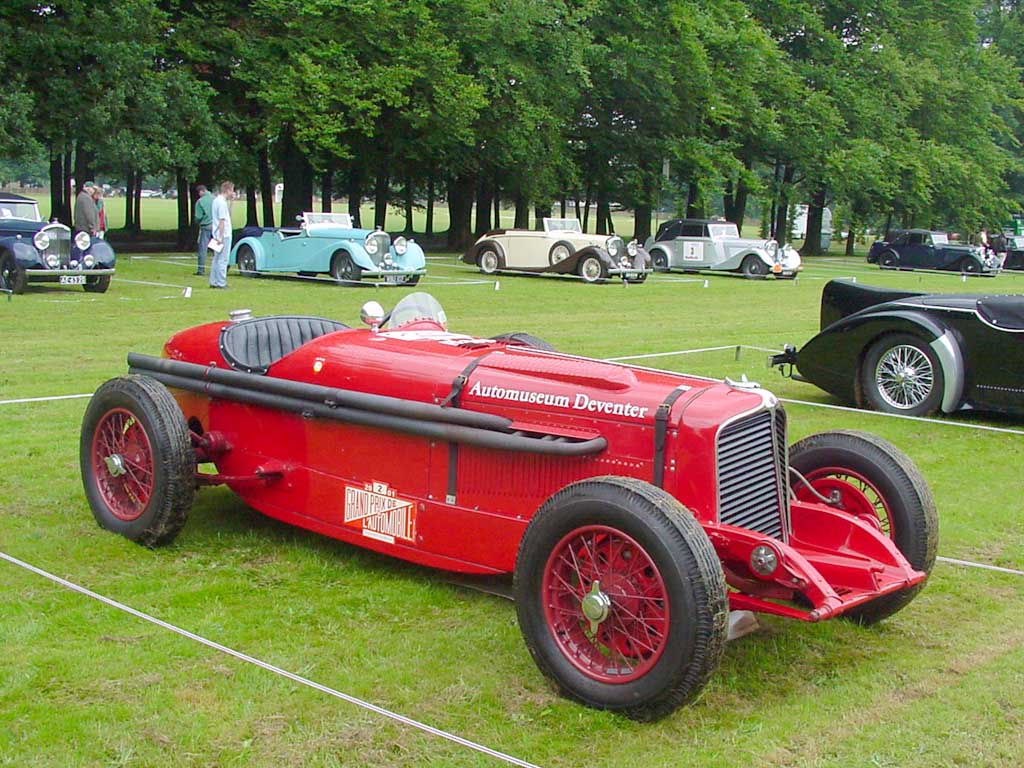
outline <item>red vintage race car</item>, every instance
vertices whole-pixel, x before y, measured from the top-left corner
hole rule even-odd
[[[130,375],[106,381],[89,403],[81,432],[81,465],[86,495],[100,525],[150,547],[168,542],[183,528],[197,485],[225,484],[264,515],[399,558],[466,574],[514,573],[518,619],[528,648],[540,669],[567,695],[591,706],[621,711],[637,719],[656,719],[697,696],[720,661],[731,607],[814,621],[845,615],[867,624],[895,613],[916,595],[934,562],[938,535],[934,501],[918,470],[895,446],[857,432],[829,432],[788,445],[786,415],[775,397],[751,383],[718,382],[558,353],[524,333],[489,339],[449,332],[444,312],[428,294],[405,297],[387,316],[375,301],[364,306],[365,330],[314,317],[237,317],[184,330],[166,342],[162,357],[129,354]],[[214,462],[217,474],[197,472],[203,462]]]

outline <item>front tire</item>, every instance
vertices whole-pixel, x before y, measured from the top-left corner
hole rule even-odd
[[[621,712],[636,720],[655,720],[696,698],[719,663],[728,625],[726,586],[718,556],[700,525],[678,501],[660,489],[637,479],[608,476],[573,483],[549,498],[532,519],[520,544],[515,569],[517,615],[525,643],[540,670],[567,696],[593,707]]]
[[[194,498],[196,462],[184,417],[174,398],[162,384],[146,376],[130,375],[109,380],[98,389],[89,402],[82,424],[80,443],[80,464],[85,492],[95,518],[100,526],[149,547],[166,544],[173,540],[185,523]]]
[[[652,268],[657,272],[668,272],[669,270],[668,256],[663,250],[656,250],[651,254]]]
[[[588,255],[579,261],[578,270],[578,275],[582,278],[584,282],[592,284],[603,281],[607,276],[607,270],[600,258],[595,255]]]
[[[879,255],[878,262],[881,269],[896,269],[898,266],[899,258],[895,251],[888,250]]]
[[[86,282],[83,286],[85,292],[94,293],[105,293],[109,288],[111,281],[111,275],[104,275],[93,277],[87,277]]]
[[[975,259],[971,257],[965,257],[960,264],[960,271],[964,274],[979,274],[982,268],[980,263]]]
[[[938,519],[934,500],[924,478],[911,460],[891,443],[870,434],[846,430],[821,433],[799,441],[791,447],[789,463],[823,496],[836,498],[844,511],[875,526],[893,541],[914,569],[930,573],[935,561],[938,542]],[[863,624],[873,624],[899,611],[915,597],[923,583],[904,590],[886,595],[846,612],[846,616]],[[819,501],[800,479],[793,478],[792,487],[798,501]]]
[[[17,265],[16,259],[9,253],[0,256],[0,287],[10,291],[14,294],[20,295],[24,293],[27,285],[27,277],[23,269]]]
[[[890,334],[879,339],[869,347],[861,365],[860,382],[864,400],[872,410],[914,416],[924,416],[939,410],[945,383],[943,371],[935,351],[920,338],[909,334]]]
[[[255,277],[257,272],[255,255],[252,249],[248,244],[240,246],[236,255],[236,262],[241,275],[247,277]]]
[[[362,270],[354,263],[350,254],[345,251],[338,251],[332,257],[330,267],[330,272],[333,279],[339,283],[360,282]]]
[[[741,264],[741,272],[744,277],[748,279],[762,279],[768,274],[768,267],[757,255],[751,254],[745,258]]]

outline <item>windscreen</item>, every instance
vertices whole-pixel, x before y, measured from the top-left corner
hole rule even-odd
[[[35,222],[41,221],[36,202],[8,201],[0,201],[0,219],[17,219]]]
[[[344,213],[304,212],[303,216],[306,226],[327,225],[347,229],[353,228],[350,214]]]
[[[544,221],[545,232],[571,232],[582,233],[582,228],[578,219],[572,218],[545,218]]]
[[[415,292],[401,299],[391,312],[385,327],[390,330],[397,329],[407,324],[420,321],[432,321],[447,329],[446,315],[440,303],[430,294],[423,292]]]

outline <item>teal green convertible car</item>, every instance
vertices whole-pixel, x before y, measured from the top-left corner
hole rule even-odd
[[[418,244],[401,236],[392,239],[385,231],[354,228],[349,214],[306,212],[297,218],[300,226],[296,228],[276,228],[246,227],[233,249],[229,260],[244,274],[284,272],[306,274],[329,274],[340,283],[358,282],[364,277],[402,285],[415,285],[426,270],[424,253]]]

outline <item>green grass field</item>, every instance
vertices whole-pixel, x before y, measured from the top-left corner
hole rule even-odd
[[[644,725],[574,704],[553,695],[522,644],[511,602],[446,583],[444,574],[404,564],[268,520],[249,509],[225,488],[201,490],[184,533],[170,547],[149,551],[96,527],[84,497],[78,463],[79,426],[87,400],[0,405],[0,550],[194,632],[317,681],[543,766],[921,766],[1020,766],[1024,743],[1024,578],[939,563],[920,598],[892,619],[868,630],[840,620],[815,625],[764,617],[760,631],[728,645],[722,666],[698,702],[657,723]],[[0,562],[0,766],[498,766],[498,762],[393,723],[215,652]],[[961,282],[960,276],[881,272],[858,261],[816,260],[796,282],[750,282],[724,275],[686,281],[658,274],[641,286],[587,285],[555,278],[503,277],[494,285],[445,285],[446,279],[478,277],[450,255],[432,260],[422,285],[445,305],[452,329],[484,335],[521,330],[543,337],[565,352],[604,357],[740,344],[779,348],[783,342],[803,343],[816,331],[820,293],[826,279],[849,274],[871,284],[927,290],[1024,292],[1024,273]],[[124,373],[129,350],[158,355],[169,334],[245,306],[257,313],[320,314],[356,325],[360,304],[373,297],[389,307],[409,289],[345,288],[323,283],[231,277],[229,291],[210,291],[184,259],[122,257],[109,293],[95,296],[74,288],[36,287],[8,302],[0,295],[0,400],[91,392],[105,380]],[[940,555],[1024,569],[1021,463],[1024,435],[963,429],[977,423],[1024,430],[1024,421],[973,415],[923,422],[789,404],[791,438],[834,428],[868,429],[894,442],[917,462],[935,493],[941,521]],[[645,364],[718,377],[746,374],[787,398],[835,404],[826,394],[765,369],[763,352],[728,350],[646,360]]]

